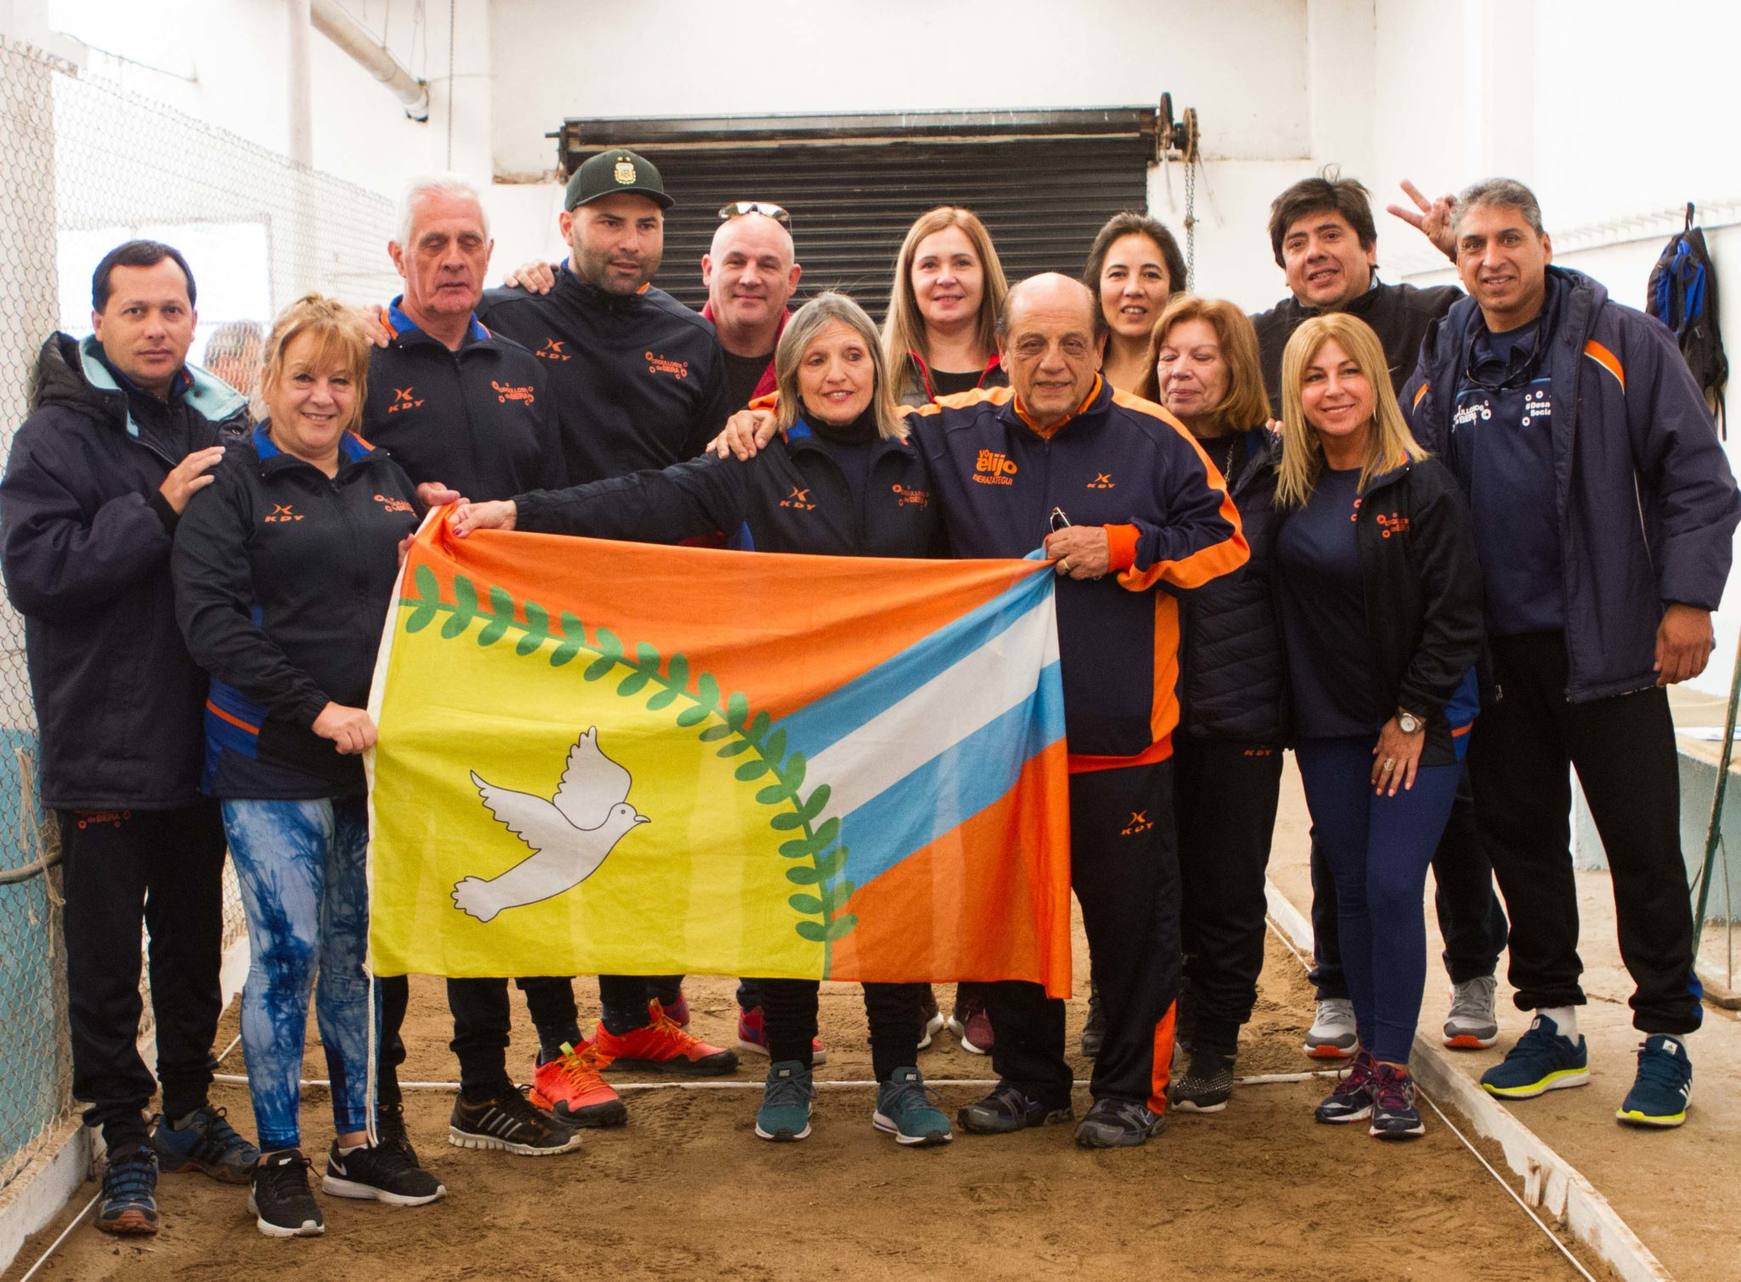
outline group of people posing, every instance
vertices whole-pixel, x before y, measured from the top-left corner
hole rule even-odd
[[[1510,1099],[1586,1082],[1568,816],[1575,765],[1614,870],[1619,928],[1644,1046],[1619,1119],[1659,1127],[1684,1121],[1692,1076],[1684,1039],[1700,1022],[1666,686],[1703,670],[1741,502],[1704,402],[1666,331],[1552,258],[1534,196],[1503,178],[1398,211],[1450,255],[1468,292],[1382,283],[1366,189],[1331,172],[1293,184],[1272,205],[1270,243],[1291,295],[1260,317],[1185,286],[1183,258],[1167,228],[1140,212],[1117,213],[1096,238],[1083,274],[1006,282],[989,232],[970,210],[941,206],[916,220],[900,249],[881,330],[851,298],[827,291],[790,310],[801,276],[787,210],[755,199],[727,204],[702,269],[710,304],[697,315],[654,287],[670,194],[645,156],[610,147],[574,171],[559,222],[570,256],[485,292],[492,240],[477,191],[446,177],[412,186],[389,251],[405,290],[373,316],[312,294],[284,310],[264,341],[257,422],[239,393],[186,361],[196,322],[194,272],[172,247],[132,240],[95,269],[92,335],[50,337],[0,487],[0,568],[25,630],[43,745],[42,794],[62,833],[75,1091],[109,1147],[98,1228],[154,1233],[158,1170],[194,1170],[244,1185],[260,1231],[279,1237],[323,1232],[301,1139],[299,1083],[311,995],[330,1071],[334,1135],[319,1182],[327,1194],[418,1206],[443,1195],[407,1135],[398,1080],[406,982],[368,978],[364,754],[378,733],[364,706],[402,544],[429,507],[449,503],[456,534],[492,528],[830,555],[1020,557],[1041,545],[1054,566],[1069,755],[1072,875],[1091,950],[1090,1105],[1074,1136],[1088,1147],[1137,1146],[1161,1131],[1167,1112],[1225,1109],[1263,958],[1264,886],[1285,748],[1295,750],[1312,818],[1319,1002],[1306,1052],[1351,1061],[1315,1116],[1394,1140],[1424,1133],[1408,1064],[1426,977],[1425,877],[1432,866],[1454,993],[1447,1043],[1491,1046],[1499,953],[1532,1025],[1481,1084]],[[599,1024],[584,1036],[570,977],[518,977],[539,1042],[528,1095],[508,1075],[509,979],[448,980],[461,1085],[450,1142],[538,1157],[575,1150],[581,1130],[627,1119],[603,1071],[730,1074],[738,1054],[692,1036],[680,976],[601,976]],[[952,1120],[991,1135],[1073,1118],[1063,1005],[1032,984],[973,976],[946,1019],[927,984],[865,985],[879,1130],[918,1148],[954,1135],[917,1062],[944,1024],[997,1068],[998,1085]],[[776,1142],[808,1136],[820,1043],[816,982],[743,978],[737,1046],[771,1061],[754,1132]],[[241,1028],[259,1144],[248,1143],[209,1102],[225,847],[238,871],[252,950]],[[147,925],[159,1056],[155,1080],[136,1052],[140,923]]]

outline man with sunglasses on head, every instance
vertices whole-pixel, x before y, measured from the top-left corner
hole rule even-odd
[[[725,362],[728,405],[732,411],[746,406],[753,398],[774,391],[773,355],[790,313],[788,307],[803,270],[796,260],[789,213],[783,207],[765,202],[742,200],[723,205],[709,252],[701,258],[701,277],[710,297],[701,314],[714,324]]]

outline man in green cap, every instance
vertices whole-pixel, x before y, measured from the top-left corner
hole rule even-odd
[[[555,284],[544,294],[510,286],[485,292],[476,312],[485,325],[530,349],[545,365],[571,485],[682,462],[697,455],[724,423],[728,410],[724,360],[711,323],[650,283],[663,258],[663,212],[674,204],[655,165],[631,149],[611,146],[582,162],[568,182],[559,228],[572,253],[554,268]],[[737,1066],[736,1053],[699,1041],[682,1029],[689,1019],[677,977],[600,976],[603,1017],[597,1037],[581,1048],[591,1062],[618,1060],[626,1067],[691,1075],[730,1074]]]
[[[544,295],[513,286],[487,291],[477,311],[485,324],[528,347],[546,363],[571,483],[582,483],[683,461],[699,453],[726,418],[724,363],[711,325],[650,283],[662,260],[664,210],[674,204],[655,165],[634,151],[614,146],[594,155],[578,167],[568,182],[559,228],[572,253],[555,268],[556,285]]]

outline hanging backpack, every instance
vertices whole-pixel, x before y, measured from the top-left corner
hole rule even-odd
[[[1724,391],[1729,369],[1719,330],[1717,285],[1714,266],[1701,229],[1693,226],[1694,204],[1687,203],[1684,229],[1669,241],[1652,270],[1647,289],[1647,310],[1672,330],[1681,351],[1696,381],[1704,392],[1721,435],[1727,437]]]

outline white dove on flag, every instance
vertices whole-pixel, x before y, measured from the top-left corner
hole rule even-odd
[[[493,880],[467,876],[455,884],[452,895],[456,908],[486,923],[507,908],[538,902],[569,890],[596,872],[621,838],[636,825],[651,822],[626,801],[632,781],[629,771],[603,754],[598,745],[596,727],[589,727],[571,748],[556,793],[551,799],[494,786],[472,771],[469,776],[490,813],[534,852]]]

